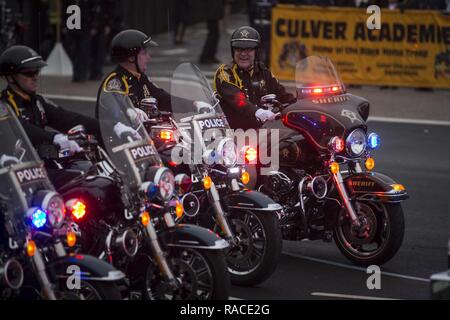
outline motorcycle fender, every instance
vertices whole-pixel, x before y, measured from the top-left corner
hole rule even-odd
[[[79,271],[81,275],[81,280],[96,281],[108,281],[106,282],[122,280],[125,276],[125,274],[106,262],[95,257],[94,256],[78,254],[72,254],[67,256],[59,258],[53,261],[49,262],[48,267],[57,278],[67,278],[75,275],[75,273]]]
[[[167,246],[172,247],[179,247],[203,249],[214,250],[221,250],[228,247],[228,242],[218,236],[210,230],[196,225],[180,224],[165,230],[158,233],[158,235]]]
[[[344,178],[345,184],[350,196],[362,199],[385,202],[391,202],[393,203],[402,201],[408,199],[409,196],[405,190],[397,191],[391,186],[397,183],[391,178],[380,173],[372,172],[364,172],[362,173],[358,173]]]
[[[238,190],[240,191],[233,192],[226,195],[220,195],[226,207],[230,209],[235,209],[256,211],[263,212],[272,212],[281,210],[282,208],[280,204],[274,202],[271,198],[264,194],[260,192],[252,190]]]

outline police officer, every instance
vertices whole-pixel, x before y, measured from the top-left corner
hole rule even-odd
[[[2,53],[0,57],[0,76],[4,76],[8,84],[6,88],[1,93],[0,99],[9,104],[16,113],[20,121],[32,143],[36,146],[43,144],[54,144],[73,153],[78,152],[82,150],[77,143],[68,139],[67,135],[61,133],[48,131],[44,128],[47,126],[62,132],[65,132],[77,125],[82,124],[86,127],[87,131],[94,134],[99,134],[99,129],[98,122],[94,119],[72,112],[65,110],[46,98],[36,93],[37,89],[40,70],[47,65],[43,60],[42,57],[29,47],[17,45],[9,48]]]
[[[157,99],[158,109],[164,111],[171,111],[171,97],[168,93],[151,82],[146,75],[147,65],[150,60],[149,48],[158,44],[150,39],[152,38],[139,30],[128,29],[117,34],[112,40],[111,56],[119,62],[118,66],[104,78],[98,93],[97,105],[101,93],[116,92],[129,96],[137,111],[139,111],[142,99],[152,97]],[[144,113],[140,114],[145,117]]]
[[[276,94],[277,100],[282,103],[286,103],[294,101],[296,97],[286,91],[285,87],[281,85],[271,72],[259,61],[261,42],[261,38],[259,34],[255,29],[248,26],[244,26],[235,30],[231,37],[231,52],[233,60],[230,64],[221,64],[215,74],[214,82],[215,88],[219,95],[223,111],[226,115],[230,125],[234,129],[242,129],[259,128],[265,121],[274,119],[276,115],[272,112],[258,107],[261,97],[268,94]]]

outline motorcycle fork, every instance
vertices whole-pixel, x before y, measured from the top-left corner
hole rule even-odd
[[[216,220],[225,236],[226,240],[230,241],[234,246],[236,240],[232,231],[229,225],[222,207],[220,201],[220,197],[214,182],[212,182],[210,189],[206,191],[209,200],[215,212]]]
[[[34,254],[31,258],[31,261],[36,271],[37,275],[38,282],[40,283],[44,296],[49,300],[57,300],[56,296],[53,290],[52,285],[47,275],[44,261],[42,256],[39,250],[36,250]]]
[[[159,268],[161,273],[165,276],[174,287],[177,288],[178,284],[176,279],[171,269],[170,268],[166,258],[157,238],[157,234],[152,221],[150,221],[145,228],[149,241],[150,246],[157,264]]]
[[[346,190],[341,173],[339,172],[338,172],[334,174],[332,173],[334,184],[339,193],[340,196],[347,211],[349,217],[353,225],[360,227],[360,223],[357,216],[352,204],[351,205],[350,199]]]

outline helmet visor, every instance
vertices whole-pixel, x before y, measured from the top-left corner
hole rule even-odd
[[[234,48],[254,48],[258,47],[258,42],[257,40],[247,39],[245,40],[235,40],[231,41],[231,46]]]
[[[145,48],[159,46],[158,43],[152,40],[150,36],[149,38],[148,38],[142,43],[142,47]]]
[[[41,56],[35,56],[21,61],[21,64],[18,69],[20,70],[29,69],[39,69],[43,67],[47,66],[47,63],[43,60]]]

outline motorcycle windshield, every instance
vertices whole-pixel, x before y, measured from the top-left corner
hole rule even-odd
[[[197,66],[191,63],[182,63],[174,71],[171,81],[171,99],[173,115],[177,121],[187,117],[197,115],[201,112],[206,112],[208,108],[205,105],[197,102],[202,102],[208,104],[214,108],[208,111],[213,116],[222,116],[224,115],[218,100],[215,96],[209,82]]]
[[[315,94],[318,96],[329,93],[331,94],[345,91],[344,85],[336,70],[336,69],[331,61],[328,57],[316,56],[311,56],[299,61],[296,65],[296,71],[295,75],[297,92],[301,95],[306,93]]]
[[[38,190],[54,190],[44,167],[23,128],[12,109],[5,102],[0,102],[0,195],[1,201],[7,204],[9,211],[16,215],[23,216],[25,212],[31,205],[33,197]]]
[[[134,191],[146,180],[146,174],[150,166],[161,166],[162,162],[154,146],[153,142],[149,137],[144,127],[138,118],[134,110],[134,106],[128,96],[118,92],[102,92],[99,97],[97,113],[101,131],[102,139],[105,148],[112,163],[120,174],[124,182]]]
[[[203,156],[207,153],[215,154],[215,150],[221,149],[220,145],[233,137],[225,115],[207,79],[198,68],[198,67],[190,63],[183,63],[178,66],[174,72],[171,82],[171,99],[173,115],[178,124],[179,129],[183,131],[184,143],[190,143],[191,150],[190,154],[196,164],[202,163]],[[208,161],[208,165],[219,159],[212,156]]]
[[[358,126],[362,126],[364,122],[357,111],[353,107],[348,105],[349,98],[345,94],[345,88],[333,64],[330,59],[325,57],[311,56],[300,61],[296,67],[296,86],[300,99],[294,104],[283,111],[283,121],[288,127],[293,128],[299,131],[307,137],[318,147],[322,149],[326,149],[330,139],[336,136],[344,138],[347,132],[353,128]]]

